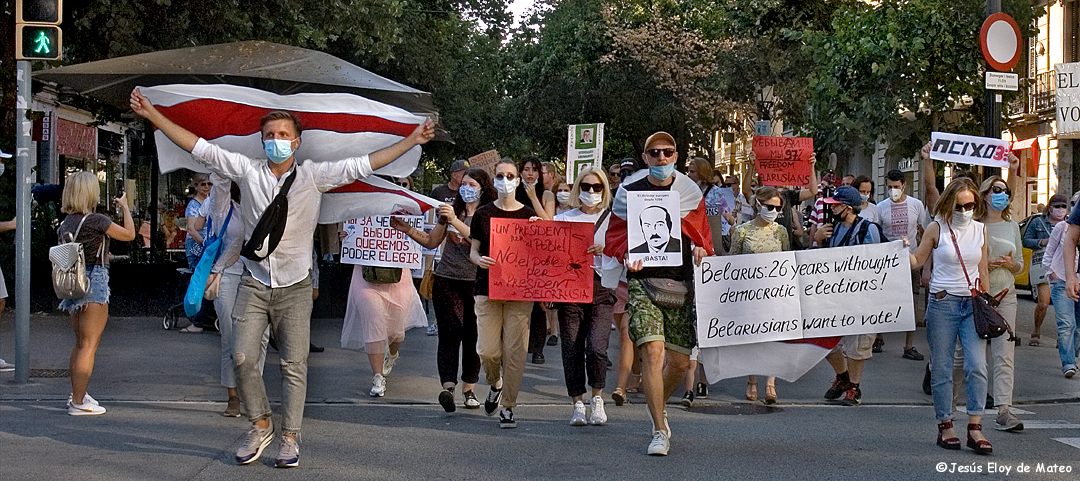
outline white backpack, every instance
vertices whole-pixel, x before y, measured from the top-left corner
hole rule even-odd
[[[69,233],[68,242],[51,247],[49,251],[49,258],[52,264],[52,282],[56,296],[60,299],[75,299],[87,296],[90,286],[82,244],[76,241],[79,232],[88,215],[84,215],[74,235]]]

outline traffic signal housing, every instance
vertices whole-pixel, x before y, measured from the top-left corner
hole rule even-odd
[[[57,60],[61,59],[62,43],[62,34],[60,28],[54,25],[22,24],[17,24],[16,41],[16,60]]]
[[[60,25],[62,18],[62,0],[16,0],[16,24],[30,23]]]
[[[15,55],[17,60],[60,60],[62,51],[62,32],[59,26],[62,20],[62,0],[16,0],[16,48]]]

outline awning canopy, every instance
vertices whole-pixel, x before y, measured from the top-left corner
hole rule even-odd
[[[1040,161],[1040,150],[1038,142],[1038,137],[1033,137],[1028,139],[1019,141],[1012,142],[1011,149],[1014,153],[1022,150],[1031,149],[1028,165],[1026,171],[1026,177],[1037,177]]]
[[[148,86],[170,84],[211,84],[222,83],[251,87],[284,95],[296,93],[352,93],[438,120],[431,94],[385,78],[331,55],[319,51],[262,41],[245,41],[154,52],[91,62],[33,72],[34,79],[55,83],[74,90],[79,94],[97,99],[126,110],[131,89],[139,85]]]

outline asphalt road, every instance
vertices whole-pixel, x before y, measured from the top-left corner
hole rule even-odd
[[[931,401],[920,389],[924,363],[901,359],[903,334],[887,334],[885,352],[868,362],[863,384],[864,406],[840,407],[820,399],[833,373],[825,362],[795,383],[778,383],[780,403],[776,409],[741,400],[746,380],[734,379],[714,383],[710,396],[689,411],[673,403],[668,408],[674,437],[670,457],[648,457],[649,425],[641,397],[620,408],[608,403],[609,426],[572,427],[557,347],[547,347],[547,365],[528,365],[516,414],[519,428],[505,431],[480,411],[443,412],[434,400],[439,390],[434,357],[436,338],[410,330],[384,398],[369,398],[370,374],[364,354],[337,348],[341,320],[313,320],[313,339],[328,350],[310,356],[310,379],[299,468],[273,469],[276,441],[254,465],[237,467],[232,454],[248,427],[246,420],[220,417],[226,395],[218,380],[218,338],[215,334],[186,335],[161,329],[160,318],[111,318],[100,347],[90,391],[110,412],[100,417],[68,417],[64,404],[70,389],[67,379],[33,377],[28,385],[14,385],[10,373],[0,374],[0,479],[110,479],[420,479],[443,478],[497,479],[586,478],[629,479],[963,479],[970,468],[997,479],[1080,479],[1080,378],[1063,379],[1054,346],[1052,311],[1043,330],[1043,347],[1027,347],[1032,302],[1020,301],[1020,323],[1025,345],[1017,349],[1016,411],[1028,428],[1017,434],[984,429],[996,452],[991,456],[977,456],[970,450],[946,451],[933,444],[936,432]],[[32,369],[64,369],[73,339],[67,318],[36,315],[32,322]],[[271,399],[279,399],[277,356],[271,351],[266,371]],[[0,355],[12,351],[10,312],[0,330]],[[915,345],[926,353],[925,335],[920,328]],[[614,383],[614,371],[610,371],[608,394]],[[958,414],[958,431],[966,418]],[[488,388],[479,385],[481,399]],[[1056,467],[1070,472],[1046,472]]]

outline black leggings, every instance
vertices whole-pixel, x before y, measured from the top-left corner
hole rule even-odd
[[[449,279],[435,275],[432,291],[432,295],[438,331],[437,364],[441,383],[457,383],[459,352],[461,359],[461,382],[470,384],[478,382],[481,365],[480,358],[476,351],[478,335],[473,292],[475,282]]]

